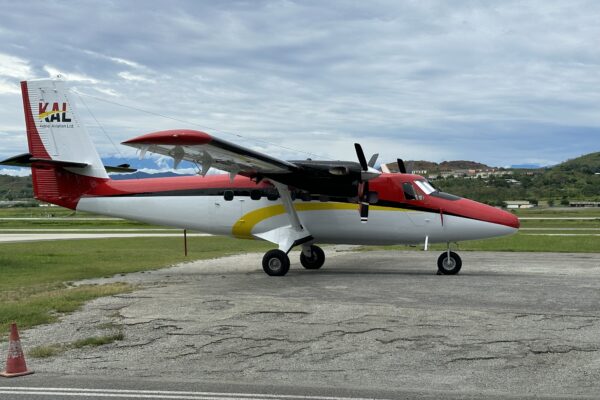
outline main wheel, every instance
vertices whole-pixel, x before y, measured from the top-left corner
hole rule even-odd
[[[300,255],[300,260],[303,267],[307,269],[318,269],[322,267],[325,261],[325,254],[323,250],[319,247],[311,244],[311,256],[307,257],[302,251]]]
[[[290,263],[289,258],[286,253],[278,249],[274,249],[269,251],[264,255],[262,263],[263,269],[268,275],[273,276],[284,276],[289,271]]]
[[[460,270],[462,266],[462,261],[458,254],[454,253],[455,252],[450,252],[450,257],[448,257],[448,252],[443,252],[438,259],[437,263],[438,267],[438,271],[442,274],[448,275],[452,275],[457,274]]]

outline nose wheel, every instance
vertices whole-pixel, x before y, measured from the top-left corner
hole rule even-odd
[[[438,268],[438,274],[451,275],[457,274],[460,270],[462,266],[462,261],[459,255],[451,251],[447,251],[442,253],[439,257],[437,262]]]
[[[325,254],[323,250],[319,247],[314,245],[311,245],[307,252],[303,249],[300,255],[300,259],[302,266],[306,269],[318,269],[322,267],[325,261]]]

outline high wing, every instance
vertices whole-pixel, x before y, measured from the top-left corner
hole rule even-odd
[[[201,131],[189,130],[167,130],[147,134],[121,143],[139,149],[141,158],[147,151],[173,157],[175,169],[183,159],[202,165],[202,175],[206,174],[211,167],[231,173],[253,177],[259,174],[270,173],[290,173],[296,171],[297,167],[292,163],[274,158],[215,137]]]
[[[361,218],[367,219],[369,199],[368,181],[378,176],[380,172],[373,168],[377,155],[373,155],[367,163],[360,144],[355,144],[359,162],[343,161],[318,161],[308,160],[286,161],[249,149],[196,130],[166,130],[147,134],[123,142],[124,145],[139,148],[141,158],[147,151],[173,157],[175,169],[183,159],[202,166],[201,174],[205,175],[211,167],[228,172],[232,178],[238,174],[249,177],[257,181],[267,178],[272,182],[287,185],[299,191],[301,196],[323,196],[353,198],[359,205]]]

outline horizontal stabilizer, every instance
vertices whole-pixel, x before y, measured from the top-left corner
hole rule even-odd
[[[84,168],[90,164],[68,161],[56,160],[32,157],[31,153],[24,153],[19,155],[11,157],[5,160],[0,161],[0,165],[4,165],[22,167],[31,167],[32,163],[35,162],[43,163],[49,165],[67,167]],[[117,166],[105,166],[106,172],[128,173],[135,172],[138,170],[131,168],[129,164],[122,164]]]
[[[104,166],[107,172],[110,173],[128,173],[135,172],[138,170],[133,168],[132,167],[131,169],[129,164],[121,164],[117,166]]]
[[[14,156],[0,162],[0,165],[4,165],[24,167],[31,167],[32,163],[41,163],[49,165],[67,167],[83,168],[88,166],[90,164],[76,162],[33,157],[30,153],[25,153],[15,156]]]

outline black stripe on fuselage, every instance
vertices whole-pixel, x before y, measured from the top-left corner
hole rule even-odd
[[[233,197],[247,197],[254,200],[258,200],[264,197],[272,201],[276,201],[280,197],[276,189],[237,188],[221,188],[205,188],[174,190],[151,192],[112,195],[108,196],[87,196],[90,197],[175,197],[179,196],[196,197],[205,196],[224,197],[225,192],[233,192]],[[356,204],[358,203],[347,197],[340,197],[311,195],[304,192],[292,191],[292,197],[294,200],[347,203]],[[414,211],[426,212],[439,214],[441,210],[428,207],[394,201],[380,199],[372,205],[401,209],[408,209]],[[442,214],[453,216],[477,220],[478,219],[446,211]]]

